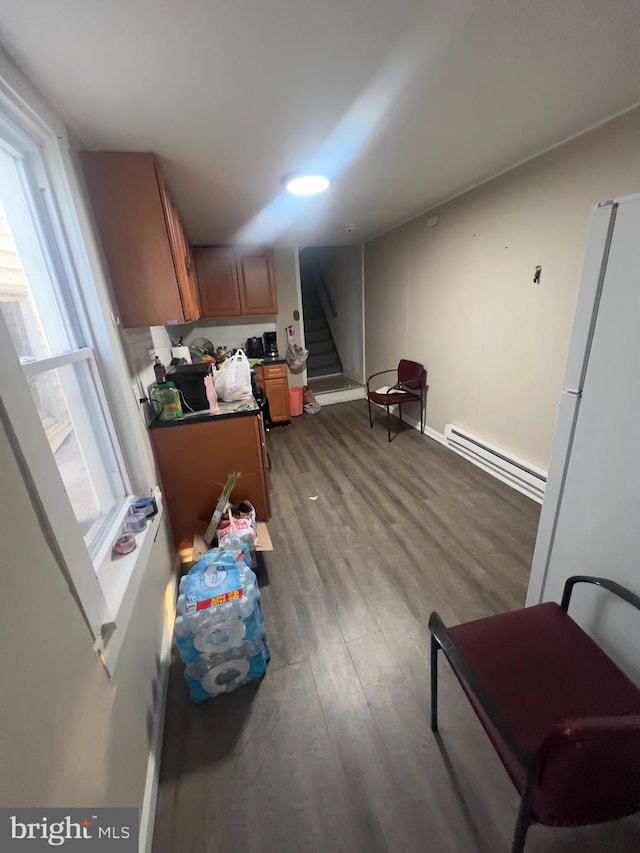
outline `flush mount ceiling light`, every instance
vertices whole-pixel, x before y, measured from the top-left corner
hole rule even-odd
[[[302,196],[313,195],[321,192],[325,190],[329,187],[330,181],[324,176],[316,174],[297,174],[284,177],[282,182],[285,188],[292,194]]]

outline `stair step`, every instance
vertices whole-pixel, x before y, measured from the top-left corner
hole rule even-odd
[[[315,280],[310,278],[301,281],[304,319],[305,345],[310,352],[306,364],[308,376],[318,377],[342,373],[342,366],[338,355],[330,328],[327,322],[323,305],[318,293]]]
[[[334,367],[315,367],[307,368],[307,375],[308,379],[324,377],[332,375],[339,375],[342,373],[338,365]]]
[[[310,332],[328,329],[326,321],[323,314],[322,316],[309,318],[305,315],[304,321],[305,339],[308,331]]]
[[[305,306],[303,310],[304,321],[306,325],[308,322],[320,319],[326,321],[324,312],[321,308],[315,309],[310,309]]]
[[[334,365],[338,368],[337,372],[341,372],[341,366],[339,360],[335,351],[330,351],[332,352],[323,353],[319,355],[313,355],[310,353],[307,361],[308,367],[324,367]]]
[[[319,329],[308,329],[305,323],[305,345],[313,344],[318,342],[323,341],[329,337],[329,335],[326,327]]]
[[[322,339],[310,341],[305,340],[306,346],[309,350],[309,354],[315,356],[330,352],[335,352],[335,348],[333,340],[331,337],[326,337]]]

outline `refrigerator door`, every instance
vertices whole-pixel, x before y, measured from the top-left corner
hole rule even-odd
[[[539,603],[542,599],[542,591],[545,583],[555,535],[559,508],[561,503],[571,452],[574,433],[580,405],[580,396],[574,393],[562,391],[546,486],[536,539],[526,603],[527,606]]]
[[[547,568],[541,591],[541,599],[559,601],[565,579],[574,573],[609,577],[639,593],[640,585],[640,199],[620,202],[617,210],[604,281],[564,483],[560,494]],[[594,587],[577,586],[569,611],[577,620],[631,676],[640,679],[640,614],[627,604]]]
[[[584,383],[584,379],[606,267],[617,204],[607,203],[592,208],[587,233],[587,241],[568,354],[563,386],[565,390],[580,392]]]
[[[585,253],[561,396],[546,486],[537,535],[526,605],[540,603],[547,574],[571,452],[576,421],[580,404],[580,399],[595,327],[615,219],[616,206],[612,201],[593,207],[589,221]]]

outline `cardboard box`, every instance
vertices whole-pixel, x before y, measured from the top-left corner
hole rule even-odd
[[[196,562],[209,550],[204,540],[202,533],[194,533],[194,540],[192,548],[188,548],[182,549],[179,553],[180,560],[182,564]],[[256,536],[257,540],[256,551],[273,551],[273,546],[267,526],[266,522],[258,522],[256,528]]]

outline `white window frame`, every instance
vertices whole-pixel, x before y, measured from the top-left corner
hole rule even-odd
[[[56,254],[55,262],[63,264],[65,277],[76,283],[83,307],[77,316],[82,326],[80,340],[90,341],[95,349],[87,347],[74,352],[73,360],[93,362],[94,379],[99,369],[102,386],[97,382],[99,400],[113,432],[112,439],[127,492],[94,560],[90,556],[43,429],[26,379],[31,372],[43,370],[28,363],[21,365],[0,311],[0,419],[7,433],[45,537],[84,616],[107,672],[112,675],[149,557],[163,518],[163,508],[153,461],[136,404],[137,390],[134,383],[126,386],[126,362],[116,330],[107,321],[114,317],[108,288],[81,189],[74,172],[73,155],[63,126],[10,62],[0,52],[0,136],[25,143],[37,152],[43,173],[36,175],[38,185],[44,188],[42,199],[47,209],[44,227],[52,227],[46,243]],[[115,563],[111,558],[111,546],[126,514],[131,496],[151,489],[155,494],[159,513],[137,537],[138,549]],[[58,366],[55,355],[49,359],[49,370]]]
[[[15,163],[6,177],[14,183],[9,193],[25,212],[26,218],[20,225],[21,236],[34,246],[32,264],[43,273],[37,276],[36,304],[43,322],[48,318],[44,332],[48,341],[53,334],[54,354],[34,357],[20,364],[26,380],[76,364],[80,369],[73,381],[65,371],[72,395],[78,400],[77,414],[83,414],[74,426],[82,447],[91,454],[86,459],[87,470],[95,473],[94,486],[97,490],[101,511],[105,499],[110,500],[120,492],[120,501],[92,524],[84,537],[94,562],[102,547],[104,537],[125,504],[125,498],[132,493],[131,484],[100,378],[96,355],[92,347],[91,330],[85,318],[80,283],[75,276],[68,245],[58,221],[58,213],[41,151],[33,140],[23,135],[16,144],[16,128],[8,127],[0,118],[0,143],[3,159]],[[82,406],[80,399],[88,391],[87,407]],[[86,443],[81,440],[82,432],[90,439]],[[8,137],[14,144],[4,144]]]
[[[4,318],[0,312],[0,415],[19,463],[43,531],[62,570],[72,583],[94,637],[101,637],[104,632],[103,626],[112,621],[106,600],[49,445],[27,382],[9,335]]]

